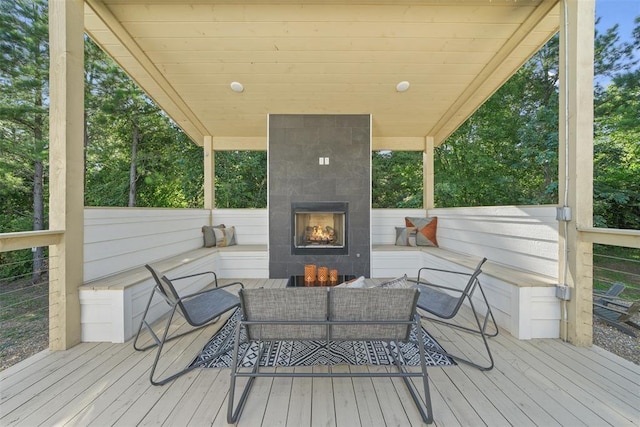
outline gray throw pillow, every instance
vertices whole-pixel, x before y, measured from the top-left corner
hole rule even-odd
[[[380,287],[383,288],[410,288],[414,286],[407,281],[407,275],[405,274],[404,276],[397,278],[387,282],[381,284]]]
[[[202,230],[204,241],[204,247],[212,247],[216,246],[216,238],[214,230],[216,228],[225,228],[225,224],[221,224],[213,226],[202,226]]]

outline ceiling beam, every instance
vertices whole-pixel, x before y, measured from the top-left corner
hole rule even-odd
[[[372,150],[375,151],[383,150],[402,151],[425,151],[425,137],[421,136],[416,137],[372,137]]]
[[[128,50],[134,58],[150,77],[161,89],[180,111],[191,123],[199,133],[198,135],[189,135],[198,145],[202,145],[205,135],[211,135],[213,130],[208,130],[193,112],[163,75],[113,14],[104,4],[101,0],[85,0],[85,4],[92,9],[95,14],[101,19],[104,24],[120,42],[124,48]]]
[[[261,151],[267,151],[267,136],[261,137],[212,137],[212,147],[214,151],[227,151],[238,150]]]

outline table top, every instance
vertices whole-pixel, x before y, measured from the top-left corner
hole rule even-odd
[[[335,286],[326,282],[326,284],[322,285],[317,282],[310,284],[305,284],[304,278],[303,274],[298,276],[290,276],[290,277],[287,283],[287,287],[293,287],[316,286]],[[335,285],[351,280],[355,279],[357,277],[354,275],[338,275],[338,281]]]

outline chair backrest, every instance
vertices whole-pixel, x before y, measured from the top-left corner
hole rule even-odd
[[[281,321],[290,322],[313,321],[323,321],[327,320],[328,306],[327,288],[318,287],[310,288],[276,288],[242,289],[239,293],[244,321]],[[249,339],[278,340],[290,340],[303,339],[312,340],[325,339],[327,335],[327,325],[308,325],[291,323],[289,324],[257,325],[247,325],[247,335]]]
[[[315,288],[244,289],[239,292],[244,321],[263,322],[267,321],[290,322],[286,324],[255,325],[247,324],[248,339],[277,340],[318,340],[330,338],[336,340],[392,340],[407,341],[411,330],[410,322],[414,319],[419,292],[414,288],[400,289],[370,288],[366,289],[344,288]],[[376,322],[371,324],[337,325],[304,325],[305,321],[317,321],[322,322],[334,321],[361,322],[365,321]]]
[[[625,285],[621,283],[615,283],[606,291],[605,295],[608,296],[618,297],[625,289]]]
[[[450,317],[453,317],[458,311],[463,304],[466,297],[471,299],[477,287],[480,283],[479,280],[479,276],[482,272],[482,266],[487,260],[486,256],[478,263],[474,271],[470,274],[469,279],[465,287],[462,291],[458,300],[455,306],[451,311]]]
[[[414,288],[369,288],[365,289],[331,288],[329,295],[329,320],[336,321],[370,321],[379,323],[352,325],[330,325],[330,338],[337,340],[383,340],[408,341],[411,329],[411,325],[407,323],[402,324],[384,323],[396,321],[408,322],[414,319],[419,292]]]
[[[179,302],[179,295],[175,289],[175,288],[170,280],[159,272],[153,267],[146,263],[145,267],[151,272],[152,276],[156,283],[156,289],[160,292],[167,298],[167,302],[174,305],[177,303],[181,311],[185,314],[185,309],[181,302]]]

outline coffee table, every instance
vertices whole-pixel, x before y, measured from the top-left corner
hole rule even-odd
[[[329,282],[325,285],[321,285],[317,282],[313,283],[315,284],[305,285],[303,274],[298,276],[290,276],[287,283],[286,287],[293,287],[316,286],[334,286],[328,284]],[[355,279],[357,277],[354,275],[339,275],[338,278],[337,284],[343,283],[343,282]]]

